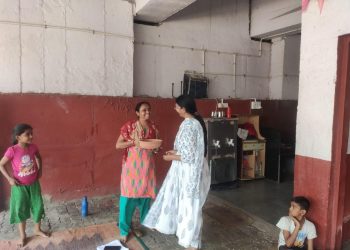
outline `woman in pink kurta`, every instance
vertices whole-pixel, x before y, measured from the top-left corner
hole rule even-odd
[[[138,207],[140,211],[141,223],[149,210],[151,199],[156,197],[156,188],[154,152],[154,150],[144,149],[139,147],[139,141],[143,139],[153,139],[158,138],[158,132],[154,123],[149,120],[150,114],[150,104],[146,102],[141,102],[136,105],[135,110],[138,119],[134,121],[129,121],[122,126],[119,137],[116,144],[116,149],[125,149],[125,151],[122,162],[121,185],[121,193],[119,206],[120,210],[119,219],[120,238],[122,241],[126,241],[130,230],[132,217],[136,207]]]
[[[154,169],[155,163],[153,155],[153,150],[143,149],[133,145],[125,150],[125,153],[123,158],[121,180],[121,195],[126,197],[139,198],[155,198],[156,194],[155,193],[155,173]],[[133,139],[132,135],[137,132],[137,127],[139,124],[139,120],[127,122],[121,129],[121,135],[125,141],[132,141]],[[152,122],[148,121],[148,125],[149,129],[147,131],[143,130],[140,131],[139,139],[152,139],[156,138],[156,130],[155,126]]]

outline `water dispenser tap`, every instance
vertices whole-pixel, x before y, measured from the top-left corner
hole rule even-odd
[[[227,145],[230,146],[234,147],[234,139],[230,138],[226,138],[225,140]]]
[[[218,140],[213,140],[213,146],[216,148],[220,148],[221,146],[220,145],[220,141]]]

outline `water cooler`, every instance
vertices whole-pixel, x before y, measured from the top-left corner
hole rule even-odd
[[[237,138],[238,120],[235,118],[209,118],[205,120],[206,124],[208,133],[208,151],[207,158],[211,171],[211,184],[220,184],[229,183],[237,180]]]

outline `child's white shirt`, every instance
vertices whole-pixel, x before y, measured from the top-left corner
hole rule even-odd
[[[309,220],[305,219],[305,221],[301,229],[298,233],[296,239],[293,246],[302,247],[306,238],[309,239],[313,239],[317,237],[315,225],[311,222]],[[281,229],[279,236],[278,248],[279,247],[285,245],[286,245],[283,233],[283,230],[289,231],[291,235],[295,228],[295,224],[290,216],[283,216],[276,225],[277,227]]]

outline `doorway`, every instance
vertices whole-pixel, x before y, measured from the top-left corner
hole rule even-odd
[[[259,115],[260,119],[259,132],[266,140],[265,162],[265,178],[259,178],[248,180],[250,178],[241,178],[238,188],[213,190],[212,194],[232,203],[235,206],[274,225],[276,224],[281,217],[287,215],[294,188],[294,169],[295,147],[295,134],[297,105],[297,101],[291,100],[262,100],[263,113]],[[238,160],[238,166],[242,165],[242,161]]]
[[[335,97],[334,119],[333,126],[332,166],[331,183],[331,193],[330,216],[331,225],[327,234],[331,247],[334,246],[337,250],[345,242],[350,240],[350,200],[345,198],[350,195],[350,181],[349,183],[350,172],[348,169],[350,165],[350,139],[349,141],[350,129],[350,92],[350,35],[349,34],[340,37],[338,43],[338,67]]]
[[[294,190],[294,167],[295,151],[296,129],[296,121],[298,101],[298,93],[300,53],[300,46],[301,34],[294,34],[289,36],[274,38],[271,42],[271,56],[269,80],[269,88],[270,100],[262,100],[262,110],[256,112],[260,120],[260,132],[262,136],[266,138],[265,167],[265,179],[241,181],[238,189],[213,191],[213,194],[222,198],[253,215],[257,216],[274,225],[278,222],[279,218],[288,214],[288,210]]]

